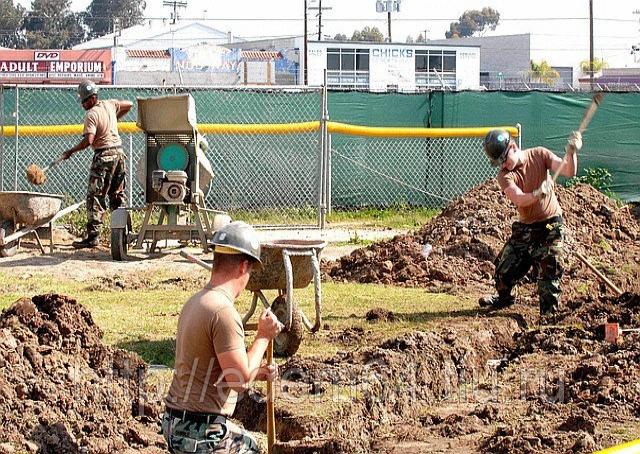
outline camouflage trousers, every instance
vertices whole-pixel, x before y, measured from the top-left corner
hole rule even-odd
[[[254,454],[261,453],[257,443],[249,433],[235,424],[223,417],[216,417],[208,423],[183,420],[164,412],[162,420],[162,431],[171,453],[177,454],[190,453],[220,453],[243,454]]]
[[[125,156],[121,148],[109,148],[95,153],[91,164],[86,201],[87,215],[88,219],[87,226],[87,236],[97,236],[99,232],[105,215],[107,198],[109,203],[109,209],[113,211],[123,205],[125,198]]]
[[[532,266],[536,266],[538,291],[541,314],[552,312],[558,309],[560,292],[560,282],[563,272],[562,262],[563,256],[564,230],[562,217],[558,216],[545,221],[533,224],[524,224],[516,221],[512,227],[512,234],[495,261],[495,283],[500,299],[507,299],[511,297],[512,288],[525,276]]]

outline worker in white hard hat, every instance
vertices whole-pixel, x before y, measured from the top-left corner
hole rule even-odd
[[[234,301],[247,285],[252,268],[260,265],[260,244],[253,228],[244,222],[237,221],[224,226],[213,235],[214,259],[209,282],[184,305],[179,317],[176,341],[175,367],[171,386],[165,399],[166,409],[162,421],[162,430],[171,452],[177,454],[198,452],[207,453],[259,453],[258,445],[251,435],[227,419],[233,414],[239,393],[243,393],[253,380],[274,380],[277,375],[277,367],[264,364],[263,357],[269,342],[279,334],[283,326],[268,308],[259,317],[256,337],[251,346],[246,350],[242,319],[234,306]]]

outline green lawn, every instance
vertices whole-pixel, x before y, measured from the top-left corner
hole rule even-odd
[[[136,289],[96,289],[96,281],[83,282],[45,277],[37,275],[17,277],[0,271],[0,288],[5,289],[0,298],[0,308],[5,308],[17,299],[45,293],[58,293],[72,297],[89,309],[94,319],[104,332],[105,343],[138,352],[149,363],[173,366],[173,344],[178,316],[181,307],[188,297],[198,289],[198,280],[186,281],[179,286],[166,283],[167,278],[173,277],[169,271],[146,276],[136,276],[145,285]],[[408,289],[376,285],[324,283],[322,287],[322,307],[323,329],[314,335],[309,334],[302,343],[299,354],[326,357],[340,350],[356,349],[360,346],[359,342],[340,343],[331,338],[347,329],[357,327],[366,330],[367,344],[414,329],[427,329],[434,324],[440,324],[442,318],[473,314],[474,301],[443,294],[431,294],[419,289]],[[313,322],[315,318],[313,286],[295,291],[294,298]],[[372,324],[363,317],[371,308],[381,307],[392,311],[398,315],[398,321]],[[239,312],[243,315],[249,308],[251,295],[246,291],[238,301]],[[275,298],[275,291],[265,294],[270,301]]]

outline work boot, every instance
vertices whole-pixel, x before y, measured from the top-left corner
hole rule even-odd
[[[513,296],[503,297],[496,295],[490,295],[492,296],[487,296],[479,298],[479,303],[480,307],[490,307],[496,309],[505,308],[510,306],[515,303],[515,299]]]
[[[89,236],[82,240],[78,241],[74,241],[72,244],[73,247],[77,249],[89,248],[93,248],[99,246],[100,242],[99,243],[99,238],[96,234],[96,236]]]

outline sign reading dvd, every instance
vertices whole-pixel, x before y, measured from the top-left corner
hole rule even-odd
[[[111,59],[111,50],[84,50],[80,51],[68,50],[0,50],[0,83],[76,83],[84,79],[89,79],[99,83],[111,83],[112,66]]]

